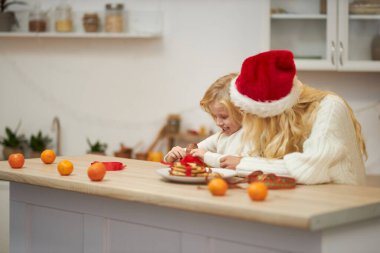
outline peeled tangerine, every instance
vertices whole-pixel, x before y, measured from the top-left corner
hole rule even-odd
[[[97,163],[93,163],[89,168],[88,166],[87,173],[89,178],[93,181],[99,181],[103,180],[104,177],[106,173],[106,168],[104,164],[100,162],[95,162]]]

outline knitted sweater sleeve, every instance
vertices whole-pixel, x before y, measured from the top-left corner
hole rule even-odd
[[[217,142],[220,136],[221,132],[219,132],[212,135],[198,143],[198,148],[206,150],[212,152],[216,152],[217,148]]]
[[[208,165],[212,167],[220,167],[220,161],[219,163],[220,158],[224,155],[218,154],[217,151],[218,139],[220,138],[221,132],[219,132],[215,134],[198,143],[198,147],[207,151],[204,156],[204,162]]]
[[[281,175],[289,175],[295,178],[298,183],[307,184],[313,184],[326,183],[331,181],[330,170],[333,166],[341,160],[345,153],[344,138],[338,135],[341,124],[352,124],[347,116],[347,109],[343,101],[337,97],[333,96],[328,96],[322,100],[310,135],[303,145],[303,152],[296,152],[285,155],[283,159],[274,160],[270,160],[254,157],[247,157],[243,158],[237,167],[238,174],[242,175],[246,175],[255,170],[261,170],[267,173],[275,173]],[[350,175],[341,175],[344,177]]]

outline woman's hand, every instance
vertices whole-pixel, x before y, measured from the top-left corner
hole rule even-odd
[[[190,153],[192,156],[201,158],[202,160],[204,159],[204,155],[207,151],[203,149],[192,149]]]
[[[185,150],[182,147],[178,146],[174,146],[169,152],[166,159],[168,161],[166,162],[172,163],[183,158],[186,154]]]
[[[240,163],[241,157],[233,156],[232,156],[228,155],[230,156],[225,156],[220,159],[220,164],[221,168],[234,169],[236,169],[236,166]]]

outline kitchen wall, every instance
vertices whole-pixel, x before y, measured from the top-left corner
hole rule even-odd
[[[3,129],[7,126],[15,128],[20,120],[22,123],[20,131],[28,136],[41,130],[54,137],[51,127],[53,117],[58,116],[62,127],[62,155],[82,155],[89,149],[85,139],[98,140],[108,143],[107,154],[112,155],[122,141],[126,146],[134,146],[141,142],[140,149],[147,148],[165,121],[168,114],[177,113],[182,115],[182,129],[198,129],[203,125],[210,129],[216,129],[209,116],[199,109],[199,101],[207,87],[217,78],[230,72],[239,71],[241,63],[245,57],[255,54],[267,48],[264,38],[268,36],[268,16],[265,9],[269,1],[231,0],[133,0],[124,2],[128,8],[139,10],[160,10],[163,14],[163,34],[161,38],[147,39],[10,38],[0,38],[0,135],[4,134]],[[344,96],[352,105],[363,127],[370,155],[367,165],[368,173],[380,173],[380,160],[377,149],[380,144],[380,83],[380,73],[300,72],[300,79],[316,86],[333,90]],[[74,9],[87,10],[102,10],[106,1],[80,0],[82,1],[69,1]],[[54,7],[58,1],[46,0],[42,1],[43,8]],[[158,147],[164,149],[164,142]]]

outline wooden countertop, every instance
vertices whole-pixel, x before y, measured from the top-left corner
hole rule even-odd
[[[6,161],[0,161],[0,179],[90,194],[125,200],[157,205],[185,210],[266,223],[274,225],[292,227],[310,230],[320,230],[376,217],[380,217],[380,187],[371,187],[325,184],[327,185],[299,186],[295,189],[289,190],[270,190],[265,202],[252,202],[244,189],[229,189],[225,197],[213,197],[204,186],[189,184],[172,183],[164,180],[156,173],[156,169],[166,167],[159,163],[112,157],[87,155],[74,157],[58,157],[53,165],[44,165],[39,159],[27,159],[22,169],[11,169]],[[120,161],[128,166],[122,171],[108,171],[104,180],[100,182],[92,182],[88,179],[86,171],[89,164],[94,161]],[[60,176],[56,169],[57,163],[64,159],[70,159],[74,164],[74,172],[69,176]]]

